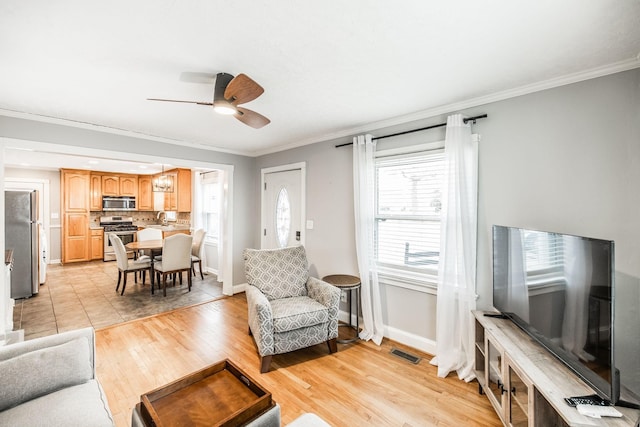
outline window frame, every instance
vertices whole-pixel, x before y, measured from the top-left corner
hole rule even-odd
[[[377,258],[378,248],[377,238],[375,238],[374,256],[380,282],[390,285],[427,293],[435,294],[437,289],[438,273],[438,267],[423,269],[415,267],[379,262]],[[432,154],[444,154],[444,141],[434,142],[381,150],[376,151],[374,167],[377,175],[378,159],[391,157]],[[373,215],[374,219],[374,235],[377,235],[377,224],[380,219],[388,219],[430,221],[435,221],[439,224],[441,220],[440,216],[430,215],[411,216],[378,214],[378,187],[377,180],[374,187],[375,199]]]

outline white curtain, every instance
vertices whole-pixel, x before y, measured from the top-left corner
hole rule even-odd
[[[584,283],[590,283],[592,279],[593,269],[591,261],[591,245],[582,244],[579,237],[571,236],[565,236],[563,242],[565,262],[566,291],[565,298],[565,309],[562,328],[562,344],[565,349],[583,360],[589,361],[594,360],[594,356],[584,351],[587,338],[588,300],[590,287],[584,285]]]
[[[475,309],[476,301],[476,251],[477,229],[477,165],[478,161],[477,140],[471,133],[470,124],[465,124],[461,115],[448,116],[445,143],[445,176],[442,199],[440,260],[438,281],[436,333],[436,357],[430,362],[438,367],[438,376],[445,377],[452,371],[457,371],[458,377],[466,381],[474,379],[474,360],[475,356],[473,318],[471,311]]]
[[[374,254],[375,173],[374,157],[376,144],[372,139],[371,135],[360,135],[353,138],[353,171],[356,250],[361,283],[361,301],[363,320],[363,328],[359,335],[362,340],[371,340],[380,346],[383,336],[383,327],[379,283]]]

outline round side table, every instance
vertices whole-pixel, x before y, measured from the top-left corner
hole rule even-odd
[[[359,315],[360,297],[359,299],[361,284],[360,278],[355,276],[342,274],[337,274],[333,275],[329,275],[322,278],[322,280],[337,287],[342,291],[349,291],[348,295],[349,315],[349,324],[341,323],[337,326],[347,327],[355,331],[355,335],[353,338],[345,339],[338,339],[337,342],[341,344],[353,342],[359,339]],[[354,291],[356,295],[356,326],[352,325],[352,295]]]

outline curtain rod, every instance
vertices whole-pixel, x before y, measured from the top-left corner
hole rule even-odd
[[[441,127],[446,126],[447,123],[442,123],[438,124],[420,128],[406,131],[372,138],[372,140],[378,140],[391,137],[398,136],[415,132],[427,130]],[[486,113],[481,115],[467,118],[463,119],[464,124],[471,121],[475,124],[476,120],[488,117]],[[351,145],[354,143],[350,142],[348,143],[340,144],[335,146],[335,148]]]

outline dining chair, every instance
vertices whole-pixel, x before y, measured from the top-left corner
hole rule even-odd
[[[201,279],[204,280],[202,267],[201,250],[204,239],[206,233],[204,229],[196,229],[193,234],[193,241],[191,255],[191,268],[194,278],[196,274],[195,269],[195,264],[197,263],[200,271]]]
[[[168,274],[180,274],[180,280],[182,280],[182,271],[188,271],[188,289],[190,292],[192,283],[191,274],[191,255],[193,236],[187,234],[177,233],[164,239],[162,250],[162,257],[161,261],[154,263],[154,269],[157,275],[157,281],[159,286],[161,277],[162,279],[163,296],[166,296],[166,279]],[[175,275],[172,281],[175,287]],[[152,283],[152,294],[154,288]]]
[[[162,230],[155,228],[144,228],[137,231],[136,236],[137,241],[160,240],[162,240],[163,236]],[[151,251],[147,252],[143,250],[138,252],[142,254],[137,258],[141,259],[145,258],[151,259]]]
[[[146,272],[148,269],[153,290],[153,279],[151,271],[151,264],[150,260],[131,260],[128,258],[126,249],[120,237],[110,232],[109,239],[113,248],[114,248],[118,270],[118,280],[116,289],[116,293],[119,289],[123,274],[124,274],[124,279],[121,294],[123,296],[127,282],[127,276],[129,272],[133,272],[135,281],[137,284],[137,272],[142,272],[142,283],[144,284],[146,277]]]

